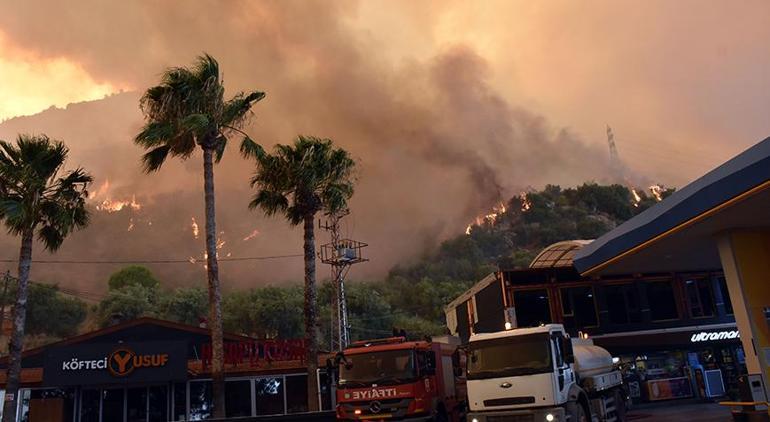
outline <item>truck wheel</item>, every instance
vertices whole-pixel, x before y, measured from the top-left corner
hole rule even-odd
[[[620,389],[616,389],[614,394],[615,406],[615,411],[618,422],[624,422],[626,419],[626,405],[625,396]]]
[[[434,415],[433,420],[435,422],[448,422],[449,420],[445,409],[443,405],[440,405],[437,410],[436,414]]]
[[[439,403],[438,407],[436,409],[436,413],[437,414],[433,415],[433,420],[436,422],[449,422],[449,417],[446,412],[446,408],[444,407],[444,403]]]
[[[569,422],[588,422],[588,418],[586,412],[584,408],[581,403],[575,402],[568,402],[565,407],[566,412],[569,417]]]

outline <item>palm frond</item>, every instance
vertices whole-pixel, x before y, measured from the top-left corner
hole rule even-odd
[[[247,134],[243,139],[240,146],[240,154],[246,158],[254,158],[258,160],[266,155],[264,148],[251,139]]]
[[[151,150],[144,154],[142,158],[143,165],[144,171],[148,173],[158,171],[162,166],[169,154],[171,147],[168,145],[162,145]]]
[[[353,194],[353,174],[355,163],[343,149],[335,149],[331,140],[309,136],[299,135],[292,145],[276,145],[272,153],[263,153],[256,158],[257,169],[251,180],[251,185],[259,190],[252,203],[252,208],[260,207],[270,216],[280,211],[292,225],[298,225],[309,215],[313,215],[322,210],[334,212],[347,208],[347,202]],[[282,202],[281,209],[271,205],[280,198]]]
[[[224,154],[225,149],[227,144],[227,137],[221,135],[216,138],[215,145],[214,154],[215,162],[220,162]]]

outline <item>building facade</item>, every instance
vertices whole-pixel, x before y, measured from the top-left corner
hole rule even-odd
[[[22,366],[22,385],[16,421],[33,422],[116,422],[188,421],[209,419],[212,414],[210,367],[211,346],[208,330],[196,327],[147,318],[142,318],[24,352]],[[307,412],[307,375],[304,360],[305,349],[303,340],[262,340],[229,334],[225,338],[226,396],[226,417],[277,415]],[[322,370],[319,385],[322,410],[333,410],[333,397],[330,381]],[[0,386],[5,384],[5,370],[0,375]],[[7,368],[7,359],[0,360],[0,368]]]
[[[508,327],[527,327],[550,323],[561,323],[572,336],[587,335],[598,345],[610,351],[623,371],[634,399],[638,401],[652,401],[690,397],[708,398],[736,394],[738,377],[745,372],[745,359],[723,275],[719,269],[690,273],[641,274],[617,275],[609,277],[581,277],[572,264],[572,256],[589,241],[567,241],[545,248],[526,269],[503,269],[483,280],[448,306],[446,312],[450,331],[466,340],[471,333],[499,331]]]

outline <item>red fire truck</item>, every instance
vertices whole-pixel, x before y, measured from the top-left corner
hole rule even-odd
[[[355,342],[337,357],[339,373],[337,387],[337,420],[358,420],[459,421],[466,411],[465,400],[466,395],[464,366],[465,360],[464,353],[458,352],[459,338],[444,336],[422,341],[406,341],[404,337],[396,337]]]

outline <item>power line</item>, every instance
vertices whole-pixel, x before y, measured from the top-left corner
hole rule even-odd
[[[201,262],[205,263],[205,259],[190,258],[186,259],[168,259],[146,260],[32,260],[32,263],[39,264],[187,264]],[[218,262],[230,262],[249,261],[292,258],[303,257],[303,254],[291,254],[287,255],[258,256],[248,257],[218,258]],[[0,263],[17,263],[19,259],[0,259]]]

